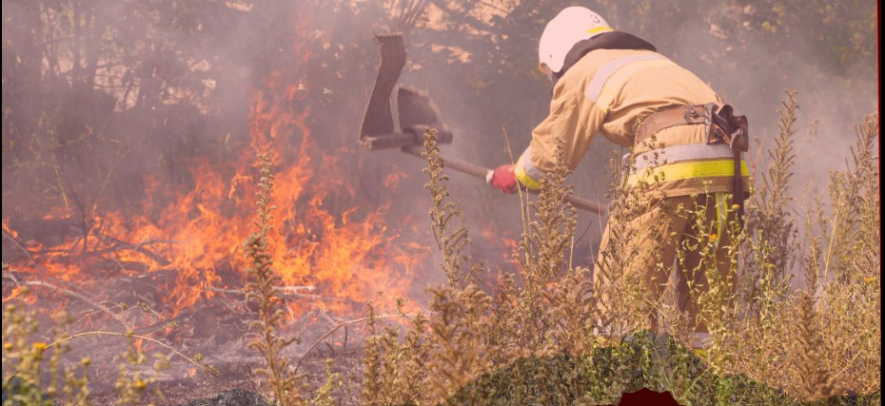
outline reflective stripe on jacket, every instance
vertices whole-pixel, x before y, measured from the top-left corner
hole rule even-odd
[[[734,173],[734,163],[718,145],[706,145],[706,129],[703,124],[687,125],[667,128],[654,135],[654,145],[635,145],[635,135],[641,120],[658,111],[675,106],[714,103],[722,106],[722,101],[712,89],[696,76],[658,53],[646,50],[619,50],[600,49],[590,52],[569,69],[555,85],[548,117],[533,130],[531,143],[515,165],[515,172],[521,183],[536,190],[544,173],[555,168],[555,138],[563,141],[566,162],[570,169],[575,169],[587,151],[594,136],[599,133],[617,145],[634,148],[637,170],[628,177],[627,184],[634,186],[640,182],[650,183],[669,197],[707,192],[730,192]],[[657,162],[649,162],[649,156],[657,156]],[[741,170],[746,175],[746,163]]]

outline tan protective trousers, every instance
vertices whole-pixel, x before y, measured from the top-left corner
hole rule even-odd
[[[699,309],[694,299],[709,288],[705,267],[700,267],[703,255],[692,247],[706,245],[707,241],[718,242],[718,246],[714,246],[716,267],[720,275],[728,275],[731,269],[727,246],[732,245],[727,226],[735,217],[735,210],[728,210],[728,193],[712,193],[693,196],[679,196],[651,202],[648,209],[629,221],[628,230],[633,230],[621,253],[630,257],[626,271],[629,283],[644,283],[651,302],[659,304],[668,282],[671,270],[676,270],[675,281],[676,305],[681,312],[687,313],[688,319],[696,332],[708,332],[705,323],[698,319]],[[602,263],[603,257],[609,248],[612,227],[617,227],[610,218],[602,237],[597,264]],[[603,288],[601,299],[605,306],[618,306],[618,298],[608,294]],[[649,328],[658,330],[657,315],[654,311],[649,317]],[[694,213],[697,207],[705,207],[705,219],[701,222]],[[677,247],[683,247],[684,261],[677,261]],[[597,282],[600,272],[594,272],[594,286],[600,286]]]

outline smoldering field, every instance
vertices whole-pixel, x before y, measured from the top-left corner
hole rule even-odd
[[[264,360],[248,347],[247,322],[257,310],[245,297],[248,262],[242,244],[254,229],[258,172],[255,155],[269,152],[273,162],[276,217],[271,256],[282,278],[277,285],[289,289],[281,331],[303,339],[282,353],[296,360],[333,326],[364,317],[370,301],[378,314],[396,314],[398,297],[409,315],[427,309],[432,296],[424,288],[446,286],[446,256],[439,253],[426,215],[432,201],[425,188],[424,162],[395,151],[368,152],[357,148],[357,135],[379,58],[371,33],[403,32],[410,58],[400,82],[428,92],[456,137],[447,153],[490,167],[510,161],[505,134],[515,155],[528,144],[531,128],[547,115],[550,86],[536,68],[536,45],[546,20],[571,2],[321,1],[3,1],[3,224],[3,304],[36,311],[40,326],[26,342],[53,342],[53,312],[68,310],[72,332],[108,331],[156,338],[192,357],[199,352],[222,372],[221,381],[199,371],[204,367],[178,357],[160,377],[172,404],[232,387],[260,388],[269,383],[250,371]],[[758,179],[775,158],[765,152],[776,149],[784,90],[798,91],[794,166],[786,208],[801,224],[815,207],[814,197],[827,195],[831,171],[850,169],[856,126],[876,110],[876,4],[871,1],[725,1],[721,2],[628,0],[581,3],[605,16],[614,27],[649,40],[663,54],[696,73],[751,120],[751,157]],[[520,263],[513,258],[523,229],[519,199],[498,194],[482,183],[451,172],[450,191],[471,231],[470,256],[487,267],[479,286],[495,292],[502,275],[519,273]],[[337,330],[311,354],[306,381],[319,388],[325,376],[322,358],[332,358],[347,382],[364,379],[362,342],[371,333],[357,323]],[[118,399],[114,386],[128,341],[124,337],[74,340],[64,366],[88,355],[98,399]],[[611,176],[607,165],[615,147],[599,136],[570,181],[577,194],[605,202]],[[581,212],[575,230],[574,265],[591,267],[605,219]],[[807,261],[801,256],[787,263],[795,290],[807,285]],[[340,402],[359,398],[356,384],[335,390]],[[816,235],[799,226],[793,242],[806,248]],[[166,353],[164,346],[134,339],[147,353]],[[821,208],[826,218],[840,212],[826,201]],[[130,371],[153,373],[148,365],[130,365]],[[7,368],[7,339],[4,322],[4,375]]]

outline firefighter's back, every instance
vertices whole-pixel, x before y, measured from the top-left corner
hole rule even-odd
[[[732,188],[733,169],[729,173],[728,147],[707,145],[709,126],[700,121],[696,123],[680,122],[655,131],[644,139],[638,135],[645,119],[659,112],[692,106],[723,105],[722,99],[707,84],[693,73],[660,54],[649,50],[613,49],[598,49],[587,54],[566,72],[558,86],[578,92],[591,103],[584,103],[585,108],[600,109],[605,116],[600,133],[616,144],[633,148],[638,167],[627,181],[635,185],[639,181],[657,182],[656,188],[671,197],[706,192],[727,192]],[[663,171],[665,176],[643,176],[642,170],[651,167]],[[654,162],[649,162],[650,150],[661,151]]]

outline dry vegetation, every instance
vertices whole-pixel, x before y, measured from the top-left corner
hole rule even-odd
[[[560,202],[570,187],[563,185],[569,172],[562,165],[544,179],[542,193],[534,203],[523,193],[524,231],[517,254],[521,267],[502,277],[491,293],[475,283],[484,266],[472,262],[464,249],[471,243],[461,213],[450,198],[432,130],[425,134],[427,188],[432,197],[432,230],[443,256],[448,285],[434,291],[428,314],[376,315],[370,303],[365,320],[370,334],[364,346],[362,405],[496,404],[503,398],[511,404],[615,404],[623,391],[644,387],[671,391],[682,405],[766,404],[790,405],[853,393],[865,395],[852,401],[865,405],[881,404],[879,383],[881,360],[879,169],[877,165],[878,115],[869,116],[856,130],[856,141],[846,170],[832,174],[828,197],[810,186],[800,192],[790,182],[796,160],[793,152],[797,101],[789,92],[780,112],[780,130],[749,203],[745,227],[729,224],[732,273],[720,275],[707,254],[696,271],[705,272],[711,289],[694,295],[712,335],[707,350],[690,351],[692,327],[666,301],[661,305],[646,301],[643,287],[624,277],[635,255],[628,242],[639,230],[612,229],[612,250],[603,254],[594,279],[589,269],[571,267],[576,222],[574,209]],[[252,264],[248,289],[257,305],[254,346],[268,363],[258,372],[274,400],[283,406],[339,404],[334,394],[342,379],[329,368],[326,383],[307,397],[296,368],[281,353],[294,340],[279,333],[281,303],[274,288],[278,279],[267,254],[273,183],[270,160],[262,155],[257,230],[245,245]],[[60,316],[56,343],[34,343],[35,319],[10,304],[3,312],[4,388],[18,388],[15,399],[26,404],[52,404],[34,389],[39,387],[71,404],[88,404],[87,360],[60,370],[58,361],[74,339],[102,332],[72,334],[65,316]],[[135,341],[151,338],[127,333],[130,345],[123,359],[118,386],[122,404],[134,405],[161,399],[150,378],[129,369],[146,361]],[[612,186],[610,215],[626,221],[641,212],[642,188],[629,190]],[[701,238],[679,248],[709,253],[714,239]],[[645,329],[650,318],[660,320],[658,332]],[[212,373],[199,356],[187,359]],[[703,208],[688,208],[689,212],[703,219]],[[385,319],[406,319],[407,323],[382,324]],[[159,358],[155,368],[162,369],[169,359]],[[849,399],[834,398],[833,405]]]
[[[546,178],[539,201],[524,206],[528,221],[520,248],[521,270],[501,280],[494,293],[486,293],[470,282],[477,269],[464,267],[461,249],[444,242],[466,238],[466,229],[435,221],[457,217],[458,210],[450,203],[432,133],[425,136],[430,191],[435,204],[431,212],[450,281],[463,281],[435,292],[428,316],[418,318],[403,341],[398,330],[386,330],[367,342],[364,404],[493,404],[503,396],[513,404],[614,404],[622,391],[643,386],[672,392],[682,404],[793,404],[803,401],[818,401],[834,395],[863,394],[861,404],[880,404],[879,385],[881,362],[879,214],[877,150],[878,116],[869,116],[857,129],[852,158],[845,171],[832,174],[828,202],[813,188],[804,192],[812,198],[796,201],[790,182],[796,158],[793,153],[797,104],[794,93],[789,93],[781,111],[780,131],[749,205],[744,229],[734,221],[728,226],[732,272],[720,275],[708,254],[695,271],[706,272],[711,289],[702,294],[694,287],[703,322],[711,329],[709,348],[695,355],[681,347],[691,345],[691,327],[670,306],[647,303],[642,287],[623,277],[636,253],[625,248],[638,230],[612,230],[613,250],[604,254],[594,283],[586,269],[570,267],[570,243],[574,234],[574,211],[561,203],[567,171],[561,167]],[[614,188],[611,215],[628,219],[641,211],[642,191]],[[703,238],[680,247],[710,253],[716,240]],[[651,333],[644,329],[652,313],[663,321],[660,331]],[[703,207],[688,210],[697,218],[704,218]]]
[[[114,384],[114,388],[119,396],[117,403],[125,406],[151,405],[166,399],[157,384],[159,372],[168,368],[171,357],[179,357],[196,368],[210,375],[217,376],[218,372],[213,366],[204,364],[203,355],[187,356],[166,343],[153,337],[153,333],[176,326],[168,324],[149,334],[137,334],[131,330],[122,333],[108,330],[103,326],[95,330],[85,330],[81,324],[85,317],[75,320],[66,312],[58,312],[53,317],[56,324],[51,328],[53,341],[47,343],[39,341],[38,322],[32,310],[9,304],[3,308],[2,353],[3,366],[8,366],[3,375],[3,406],[16,405],[90,405],[89,373],[88,369],[92,361],[89,357],[84,357],[77,362],[62,362],[74,343],[81,339],[88,338],[106,339],[121,338],[126,340],[125,351],[119,356],[119,374]],[[156,345],[161,349],[150,354],[154,361],[149,374],[139,367],[148,361],[148,354],[142,349],[145,343]],[[104,310],[115,312],[115,316],[121,316],[135,309],[144,309],[143,303],[131,308],[123,304]],[[26,296],[31,293],[26,291],[22,295]]]
[[[368,322],[372,335],[365,343],[363,405],[497,404],[505,398],[509,404],[615,404],[623,391],[644,387],[671,391],[682,404],[699,405],[760,404],[790,405],[805,402],[881,404],[880,391],[879,208],[877,155],[878,116],[870,116],[857,128],[852,160],[845,171],[832,174],[829,202],[810,188],[809,208],[795,202],[790,182],[795,158],[793,151],[797,105],[794,93],[788,93],[781,112],[780,132],[750,203],[744,228],[733,220],[729,225],[731,272],[721,275],[712,262],[714,238],[701,238],[678,247],[681,254],[690,249],[705,253],[696,271],[706,272],[710,287],[704,294],[692,287],[704,322],[711,331],[708,349],[692,353],[692,327],[671,306],[649,303],[641,286],[623,277],[636,254],[627,242],[640,231],[627,228],[612,230],[613,247],[597,268],[600,277],[591,280],[589,269],[571,267],[570,257],[575,229],[575,210],[561,203],[568,172],[562,165],[546,177],[539,200],[523,205],[526,222],[518,256],[522,265],[515,274],[504,276],[491,294],[473,283],[483,265],[471,263],[463,251],[469,241],[467,228],[455,221],[461,214],[451,201],[432,130],[424,135],[433,231],[445,259],[443,268],[450,285],[434,291],[429,314],[414,317],[411,326],[379,327],[370,307]],[[642,212],[643,188],[629,190],[613,186],[611,215],[626,221]],[[661,319],[659,332],[644,329],[650,319]],[[686,209],[693,218],[704,219],[704,207]],[[859,399],[843,396],[862,394]]]
[[[733,273],[718,274],[706,256],[697,271],[707,273],[714,289],[696,298],[713,335],[706,353],[689,352],[691,325],[674,310],[671,286],[663,303],[651,303],[628,275],[637,252],[630,244],[643,230],[615,226],[601,264],[587,268],[593,232],[575,238],[575,212],[560,203],[567,171],[560,169],[545,181],[545,193],[533,203],[522,193],[520,223],[514,221],[516,206],[482,185],[460,190],[459,199],[479,204],[455,205],[431,135],[426,140],[430,227],[419,218],[417,230],[431,230],[426,242],[402,233],[404,242],[436,244],[445,260],[437,271],[446,277],[423,314],[395,312],[389,303],[372,302],[365,317],[351,314],[368,298],[360,294],[301,359],[294,359],[296,322],[284,327],[277,312],[296,298],[273,288],[286,265],[266,253],[290,251],[316,235],[297,232],[285,243],[268,237],[273,182],[268,163],[248,181],[255,152],[272,153],[277,174],[277,233],[318,216],[288,217],[287,205],[317,205],[328,223],[374,219],[393,227],[399,213],[424,214],[413,193],[425,180],[404,161],[398,191],[386,184],[394,175],[388,154],[349,154],[365,103],[359,92],[370,92],[378,55],[369,33],[405,32],[410,54],[404,82],[431,93],[446,123],[491,137],[455,136],[462,158],[490,164],[508,159],[494,135],[500,130],[524,134],[548,109],[549,84],[537,72],[535,44],[547,20],[575,0],[510,1],[362,0],[4,0],[2,54],[3,262],[3,340],[3,385],[27,404],[48,404],[38,387],[64,404],[179,404],[174,392],[158,393],[172,372],[218,374],[197,352],[220,358],[213,350],[247,348],[240,339],[252,320],[254,358],[223,370],[286,404],[475,403],[501,395],[515,404],[614,403],[623,390],[642,386],[670,390],[685,404],[729,403],[784,404],[853,392],[868,395],[861,404],[880,404],[880,218],[877,115],[860,122],[849,162],[828,181],[809,185],[799,179],[847,153],[842,132],[876,105],[877,6],[873,0],[717,0],[600,0],[586,1],[617,29],[652,41],[661,52],[697,74],[753,120],[754,135],[771,125],[782,87],[802,89],[804,117],[824,123],[827,138],[807,155],[796,156],[811,144],[797,129],[797,102],[791,93],[781,109],[780,133],[761,135],[770,145],[754,143],[755,187],[745,229],[731,228]],[[624,225],[644,211],[643,191],[613,186],[609,190],[609,218]],[[592,195],[605,179],[604,148],[593,148],[587,170],[569,176],[579,195]],[[500,269],[500,239],[482,240],[487,234],[519,236],[515,267]],[[300,202],[291,201],[292,172],[329,173],[311,180],[324,188],[302,192]],[[250,230],[252,191],[260,183],[262,192],[256,229]],[[339,267],[304,260],[306,279]],[[333,346],[335,336],[350,327],[351,346]],[[192,300],[187,318],[172,316],[181,301]],[[710,240],[680,246],[711,253]],[[199,193],[206,179],[220,191],[212,197]],[[653,314],[662,328],[653,335],[644,329]],[[317,156],[335,157],[340,170],[326,172],[328,161]],[[199,316],[213,314],[211,328],[200,327]],[[321,251],[312,249],[291,255],[300,260]],[[337,358],[328,370],[320,360],[327,355]],[[348,246],[330,238],[319,240],[331,247]],[[214,201],[206,215],[193,206]],[[386,258],[388,247],[366,249]],[[259,358],[263,367],[243,375]],[[367,275],[363,262],[351,274]],[[495,257],[479,252],[494,244]],[[682,208],[700,217],[704,208]],[[63,306],[70,314],[48,315]],[[140,295],[118,294],[124,286]],[[273,133],[278,144],[262,142]],[[167,292],[180,285],[187,294]],[[161,372],[172,356],[172,371]],[[311,319],[313,312],[292,312]]]

